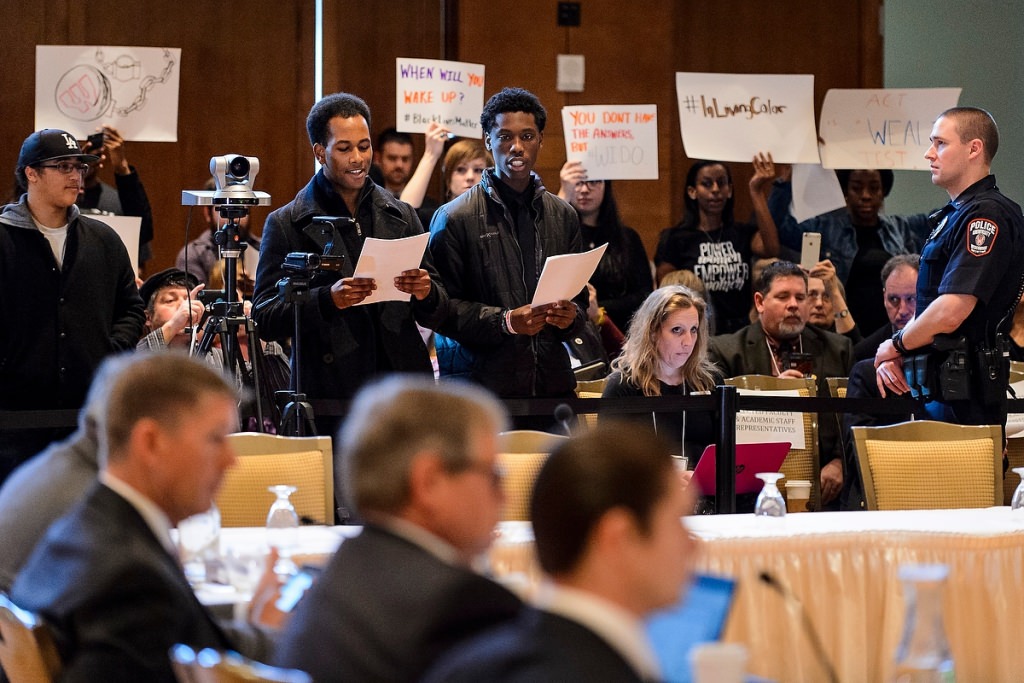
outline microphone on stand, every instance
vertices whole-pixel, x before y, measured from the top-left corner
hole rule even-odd
[[[758,575],[758,579],[780,594],[789,609],[794,609],[799,614],[802,627],[812,646],[815,656],[828,675],[828,680],[832,683],[838,683],[839,679],[835,669],[824,648],[819,636],[802,603],[787,586],[770,573],[762,570]]]
[[[556,406],[554,413],[554,418],[564,429],[566,436],[572,436],[571,422],[575,416],[573,409],[567,404],[561,403]]]

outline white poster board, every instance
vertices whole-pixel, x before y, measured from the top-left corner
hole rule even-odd
[[[818,164],[793,164],[791,177],[792,197],[791,213],[798,223],[812,217],[846,206],[845,198],[835,172]]]
[[[431,122],[438,122],[454,134],[472,138],[480,138],[484,135],[479,122],[483,106],[484,65],[443,60],[408,58],[396,58],[396,102],[397,130],[403,132],[424,133]]]
[[[179,80],[181,48],[109,46],[36,46],[35,129],[54,128],[66,130],[82,140],[105,123],[117,129],[126,141],[176,142],[177,138]]]
[[[930,145],[929,138],[934,121],[942,111],[957,105],[961,88],[919,88],[915,89],[832,89],[827,92],[822,107],[820,123],[820,134],[824,142],[821,152],[822,164],[825,168],[929,170],[929,165],[924,155]]]
[[[789,442],[792,449],[806,449],[803,412],[757,411],[743,410],[737,412],[736,433],[736,444]],[[793,397],[801,395],[795,390],[756,390],[738,389],[737,393],[742,395],[763,396],[780,396]]]
[[[135,216],[95,215],[86,213],[85,216],[107,224],[118,234],[125,246],[131,261],[134,273],[139,273],[139,265],[138,261],[141,223],[141,217]]]
[[[658,179],[657,105],[595,105],[562,107],[562,115],[567,161],[581,161],[589,179],[597,180],[642,179]]]
[[[758,151],[770,152],[775,163],[819,163],[816,133],[814,123],[813,75],[774,75],[677,72],[676,89],[682,138],[686,154],[689,158],[739,162],[750,162]]]

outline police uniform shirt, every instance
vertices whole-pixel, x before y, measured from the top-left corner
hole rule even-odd
[[[960,328],[971,340],[978,341],[999,322],[1015,304],[1024,267],[1024,219],[1019,206],[999,192],[993,175],[989,175],[969,187],[939,213],[941,218],[923,248],[918,283],[918,316],[941,294],[962,294],[976,296],[978,304]]]

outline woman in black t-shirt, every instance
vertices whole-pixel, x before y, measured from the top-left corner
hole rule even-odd
[[[765,258],[778,255],[779,243],[776,227],[768,209],[766,194],[775,175],[774,166],[770,155],[759,154],[752,160],[755,172],[749,183],[751,199],[754,209],[755,223],[736,223],[733,214],[733,186],[730,171],[724,163],[713,161],[697,161],[690,167],[686,182],[685,214],[680,224],[662,231],[655,257],[658,281],[671,270],[691,270],[703,281],[715,312],[715,329],[718,334],[734,332],[749,323],[749,311],[752,304],[750,265],[753,256]]]

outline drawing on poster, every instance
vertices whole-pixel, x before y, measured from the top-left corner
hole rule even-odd
[[[174,73],[176,61],[170,49],[162,49],[163,65],[159,74],[146,74],[142,61],[126,51],[115,56],[106,54],[101,46],[94,51],[94,63],[80,63],[71,67],[57,80],[54,92],[54,102],[60,113],[72,119],[85,122],[115,117],[121,118],[144,108],[151,91],[169,81]]]

